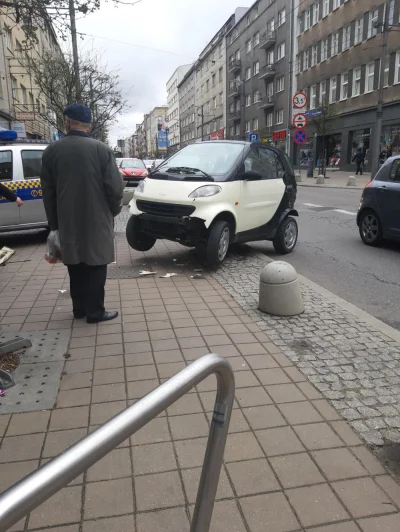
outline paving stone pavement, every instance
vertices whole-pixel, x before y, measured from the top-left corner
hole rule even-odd
[[[67,329],[72,336],[56,403],[51,410],[0,416],[0,492],[37,468],[205,353],[216,352],[228,358],[235,372],[236,395],[211,528],[211,532],[392,532],[400,530],[400,486],[323,396],[282,349],[280,338],[270,339],[254,321],[254,301],[249,312],[215,278],[217,274],[226,285],[228,272],[242,272],[238,282],[247,282],[248,290],[253,290],[253,281],[243,273],[253,267],[246,250],[236,260],[236,271],[230,262],[218,273],[204,272],[204,280],[190,278],[198,266],[191,252],[173,243],[158,242],[150,252],[142,254],[129,249],[122,235],[117,235],[117,265],[149,264],[158,274],[152,278],[107,280],[106,307],[120,310],[120,316],[112,322],[93,325],[72,318],[70,300],[57,291],[69,287],[63,265],[48,266],[43,260],[44,242],[10,240],[17,252],[14,260],[26,259],[30,262],[10,264],[0,270],[0,323],[8,331],[32,330]],[[64,532],[93,532],[127,530],[134,532],[183,532],[189,528],[215,395],[216,381],[212,376],[12,528],[13,532],[31,531]],[[158,277],[174,270],[180,275],[166,280]],[[242,303],[251,306],[246,297]],[[258,276],[254,262],[254,277]]]

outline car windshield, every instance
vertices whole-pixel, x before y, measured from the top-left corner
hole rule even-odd
[[[151,177],[174,180],[187,178],[187,172],[183,171],[175,173],[173,169],[190,169],[191,174],[198,172],[200,176],[203,173],[215,176],[217,181],[222,179],[217,176],[222,176],[228,172],[243,150],[245,145],[238,143],[232,143],[217,141],[216,142],[198,143],[187,146],[171,157],[157,169],[153,173]]]
[[[121,168],[145,168],[145,167],[144,163],[140,160],[134,160],[130,159],[128,160],[123,160],[121,164]]]

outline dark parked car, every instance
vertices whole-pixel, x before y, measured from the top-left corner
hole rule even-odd
[[[357,217],[357,223],[361,238],[365,244],[373,246],[379,245],[384,239],[396,241],[400,241],[400,156],[388,158],[381,167],[373,180],[366,185],[363,192]]]

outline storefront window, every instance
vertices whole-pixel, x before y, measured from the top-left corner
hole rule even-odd
[[[400,125],[395,125],[391,126],[385,126],[383,129],[381,139],[381,159],[385,160],[385,159],[394,155],[400,155]]]
[[[348,164],[351,164],[354,156],[360,148],[365,155],[364,166],[366,167],[370,164],[369,157],[370,145],[371,129],[369,128],[353,131],[352,130],[349,134]]]

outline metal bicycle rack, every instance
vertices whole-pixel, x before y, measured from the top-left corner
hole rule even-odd
[[[69,449],[17,483],[0,495],[0,532],[4,532],[26,515],[78,476],[171,405],[211,374],[215,374],[217,378],[217,393],[204,461],[191,526],[190,532],[205,532],[209,531],[232,409],[235,388],[233,372],[230,363],[219,355],[209,354],[197,360],[130,407],[81,440]]]

